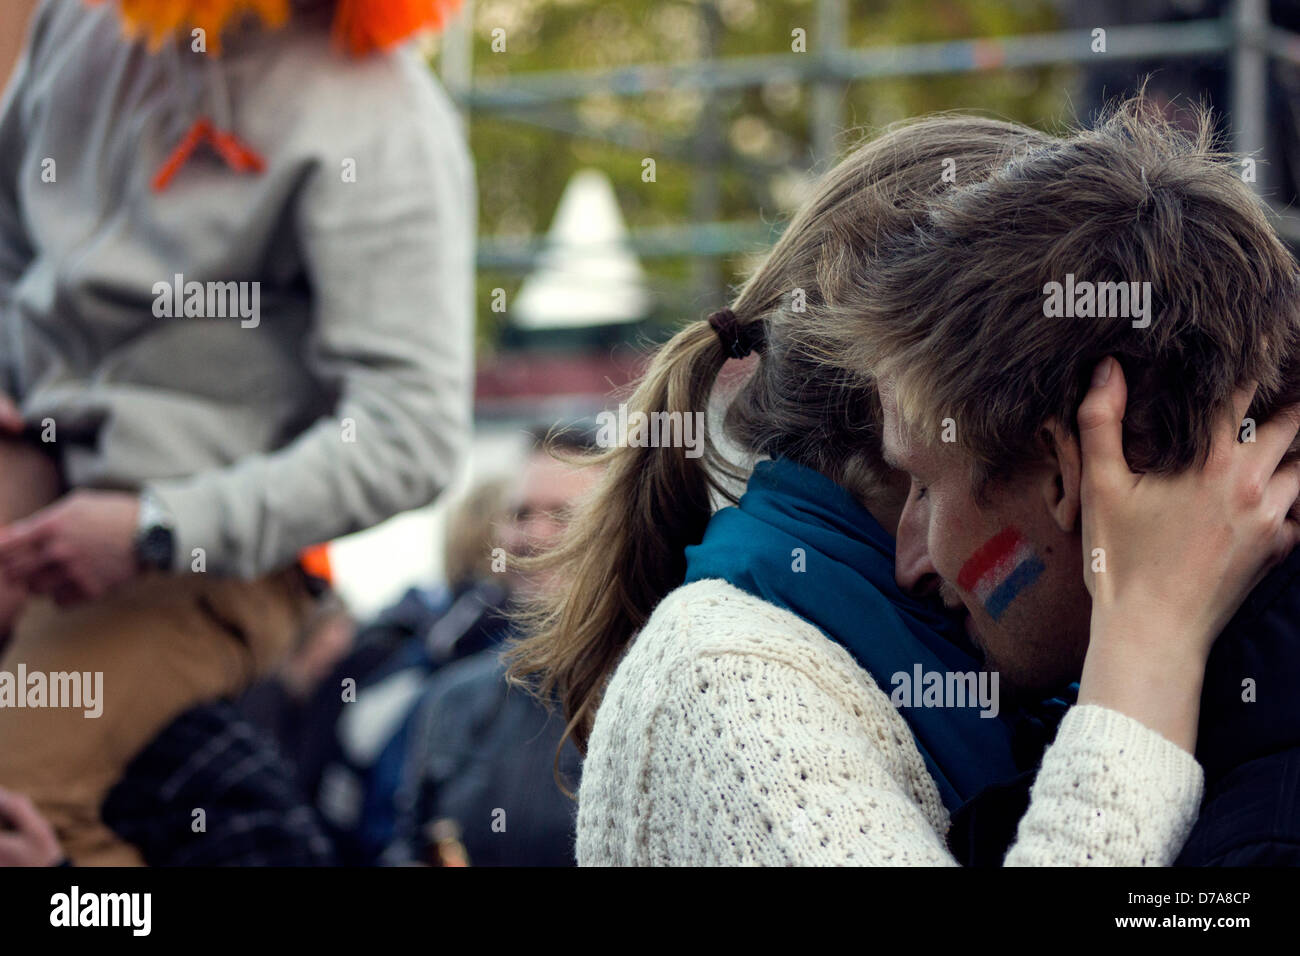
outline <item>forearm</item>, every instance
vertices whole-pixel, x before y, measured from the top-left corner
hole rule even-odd
[[[1190,642],[1177,642],[1162,638],[1172,625],[1154,608],[1146,614],[1094,609],[1089,646],[1080,683],[1079,703],[1105,707],[1128,716],[1190,753],[1195,751],[1200,702],[1206,661],[1204,655],[1193,649]]]
[[[274,453],[253,456],[230,467],[179,480],[148,484],[175,522],[177,571],[195,570],[251,578],[290,564],[302,548],[374,525],[397,513],[429,503],[452,480],[467,441],[469,412],[468,389],[463,382],[439,390],[416,394],[393,408],[344,403],[337,418],[320,420],[288,446]]]

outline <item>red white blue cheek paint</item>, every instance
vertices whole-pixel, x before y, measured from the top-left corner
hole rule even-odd
[[[1022,591],[1033,584],[1045,569],[1045,565],[1015,527],[1007,527],[983,544],[960,569],[957,580],[959,587],[975,595],[995,622]]]

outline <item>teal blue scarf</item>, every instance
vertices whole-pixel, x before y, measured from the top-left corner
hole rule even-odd
[[[737,507],[721,508],[711,519],[700,544],[686,548],[686,582],[720,578],[815,625],[832,640],[844,647],[888,695],[894,693],[894,674],[941,673],[979,671],[979,661],[961,629],[942,613],[902,592],[894,580],[894,540],[847,491],[819,473],[783,458],[758,464]],[[1009,723],[1001,717],[981,717],[979,707],[902,707],[901,712],[950,813],[988,785],[1003,783],[1016,776]]]

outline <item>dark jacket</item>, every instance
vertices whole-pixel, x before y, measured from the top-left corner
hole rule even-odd
[[[489,649],[444,668],[429,685],[418,708],[397,809],[398,820],[394,841],[385,854],[385,863],[398,864],[428,858],[429,826],[437,820],[454,820],[471,866],[571,866],[575,864],[576,803],[562,792],[554,777],[557,752],[566,724],[557,707],[549,710],[530,694],[508,684],[498,650]],[[557,766],[570,792],[576,792],[582,762],[571,740],[565,742]]]
[[[1300,692],[1300,552],[1298,548],[1253,591],[1216,643],[1209,660],[1202,699],[1197,755],[1206,773],[1206,794],[1200,817],[1176,864],[1192,866],[1300,865]]]
[[[414,601],[411,594],[368,630],[358,647],[321,688],[312,704],[312,719],[304,723],[304,736],[315,735],[315,745],[301,750],[303,777],[344,865],[371,865],[393,840],[396,821],[395,796],[402,779],[417,708],[426,685],[453,662],[498,645],[508,633],[508,591],[491,578],[458,591],[448,604]],[[346,704],[341,701],[340,682],[346,676],[355,681],[356,700]]]

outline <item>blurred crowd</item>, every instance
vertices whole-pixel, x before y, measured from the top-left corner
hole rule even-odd
[[[566,724],[542,699],[507,683],[499,654],[512,633],[515,602],[548,582],[525,562],[555,539],[566,511],[593,476],[550,455],[592,446],[581,427],[544,444],[551,422],[534,429],[530,454],[509,480],[488,480],[451,505],[443,580],[413,589],[373,620],[355,621],[336,592],[322,545],[442,497],[464,464],[472,430],[476,178],[459,112],[430,70],[419,40],[446,27],[460,1],[135,4],[45,0],[0,11],[0,32],[26,39],[0,48],[0,76],[8,76],[0,117],[0,681],[0,865],[571,864],[576,756],[560,747]],[[104,689],[94,721],[66,701],[32,697],[30,684],[86,674]]]
[[[451,505],[445,540],[446,583],[413,588],[371,620],[358,622],[323,577],[315,579],[316,608],[280,669],[235,700],[204,704],[181,714],[132,761],[104,804],[103,821],[152,865],[573,865],[579,757],[571,742],[560,746],[565,724],[557,709],[507,682],[500,651],[512,632],[511,606],[530,589],[558,584],[520,567],[520,560],[554,544],[567,511],[593,480],[595,468],[580,468],[563,459],[591,450],[591,432],[571,426],[547,438],[546,427],[531,430],[531,449],[516,477],[484,479]],[[201,827],[190,816],[197,805],[203,808]]]

